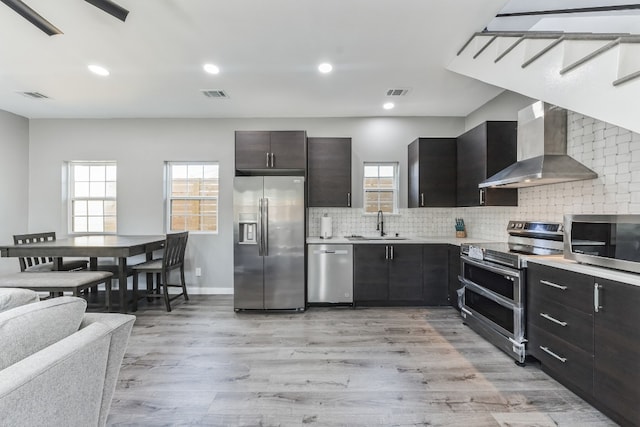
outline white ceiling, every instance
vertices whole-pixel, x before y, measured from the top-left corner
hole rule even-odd
[[[500,93],[500,89],[444,69],[473,32],[482,30],[507,1],[501,0],[113,0],[131,12],[124,23],[82,0],[23,0],[65,34],[50,37],[0,2],[0,109],[30,118],[226,117],[451,116],[465,116]],[[396,109],[382,110],[389,88],[409,88],[407,96],[395,98]],[[102,64],[112,72],[108,78],[95,76],[86,69],[90,63]],[[224,90],[230,99],[213,99],[203,96],[202,90]],[[325,76],[316,71],[318,63],[331,61],[335,71]],[[222,71],[217,75],[208,75],[201,70],[205,62],[215,63]],[[25,91],[38,91],[51,99],[35,100],[20,94]]]

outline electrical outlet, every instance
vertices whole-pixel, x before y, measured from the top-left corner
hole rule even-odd
[[[195,275],[196,277],[200,277],[202,275],[202,271],[200,267],[197,267],[195,270]]]

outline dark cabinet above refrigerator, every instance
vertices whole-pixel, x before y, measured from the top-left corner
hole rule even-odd
[[[304,175],[307,160],[306,151],[306,131],[235,131],[235,163],[236,175]]]

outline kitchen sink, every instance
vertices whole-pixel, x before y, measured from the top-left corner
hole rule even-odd
[[[389,236],[383,236],[385,237],[379,236],[345,236],[347,240],[352,241],[367,241],[388,240],[405,240],[409,239],[407,237]]]
[[[373,237],[357,236],[345,236],[347,240],[352,241],[363,241],[378,240],[382,240],[382,237],[376,237],[378,236]]]

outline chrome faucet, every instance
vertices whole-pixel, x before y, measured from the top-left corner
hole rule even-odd
[[[380,209],[377,213],[377,226],[376,230],[379,231],[380,231],[380,236],[384,236],[385,235],[384,230],[384,215],[382,211]]]

